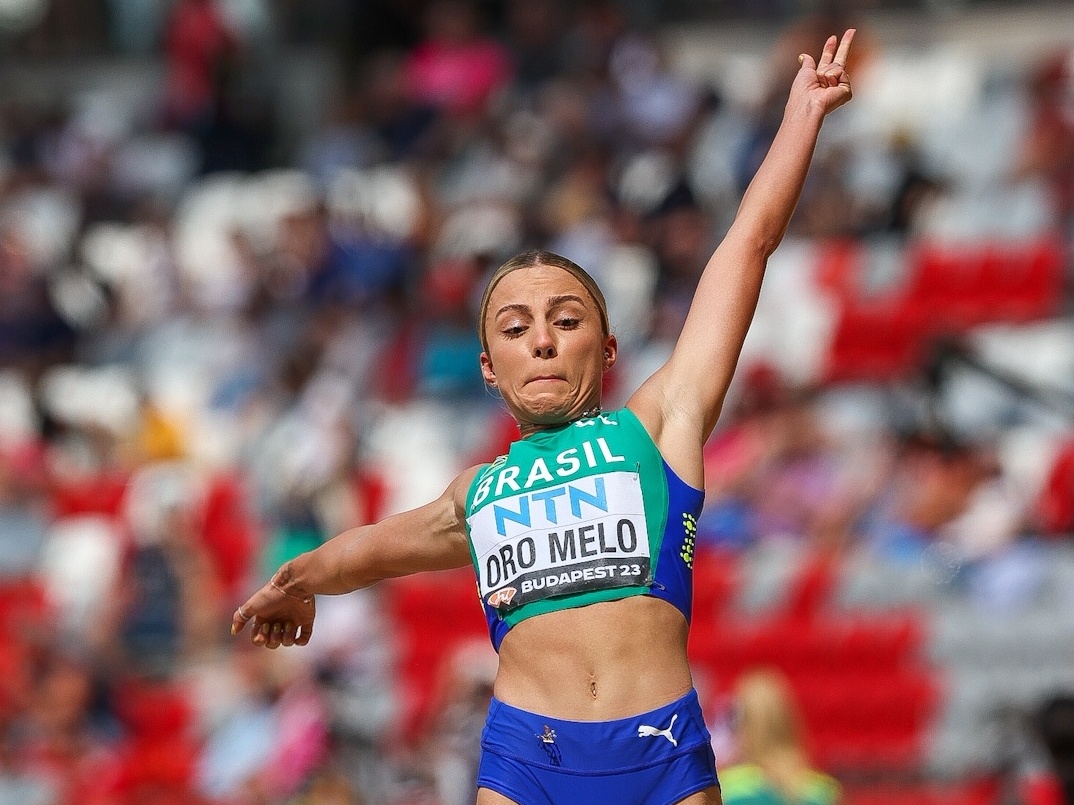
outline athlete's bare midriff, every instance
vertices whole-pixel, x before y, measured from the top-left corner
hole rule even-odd
[[[531,712],[569,720],[600,721],[624,718],[658,708],[680,697],[691,689],[692,681],[685,650],[688,628],[684,616],[669,603],[649,596],[636,596],[622,600],[602,603],[540,615],[519,623],[505,637],[500,648],[499,670],[495,686],[495,696],[506,703]]]

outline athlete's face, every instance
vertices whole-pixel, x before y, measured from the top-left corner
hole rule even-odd
[[[525,433],[529,426],[555,425],[572,420],[600,402],[602,375],[615,363],[617,348],[615,337],[603,334],[600,310],[585,286],[571,273],[558,267],[540,265],[513,271],[502,278],[492,291],[484,325],[489,350],[480,355],[481,368],[485,381],[498,390]]]

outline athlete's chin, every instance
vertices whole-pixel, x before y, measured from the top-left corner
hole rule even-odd
[[[573,401],[565,399],[543,396],[519,401],[519,413],[523,419],[537,425],[553,425],[565,423],[571,419],[574,406]]]

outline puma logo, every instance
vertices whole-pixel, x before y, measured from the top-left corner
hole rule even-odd
[[[671,732],[675,722],[679,714],[674,714],[667,728],[663,729],[658,729],[655,727],[647,725],[642,725],[638,727],[638,737],[650,737],[661,736],[666,738],[673,746],[677,747],[677,739],[673,737]]]

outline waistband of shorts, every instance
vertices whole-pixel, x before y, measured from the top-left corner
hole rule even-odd
[[[627,772],[663,763],[711,742],[711,737],[705,724],[696,690],[692,690],[680,698],[659,708],[627,718],[608,721],[577,721],[555,718],[522,710],[493,697],[482,736],[482,749],[538,767],[577,774],[606,774]]]

